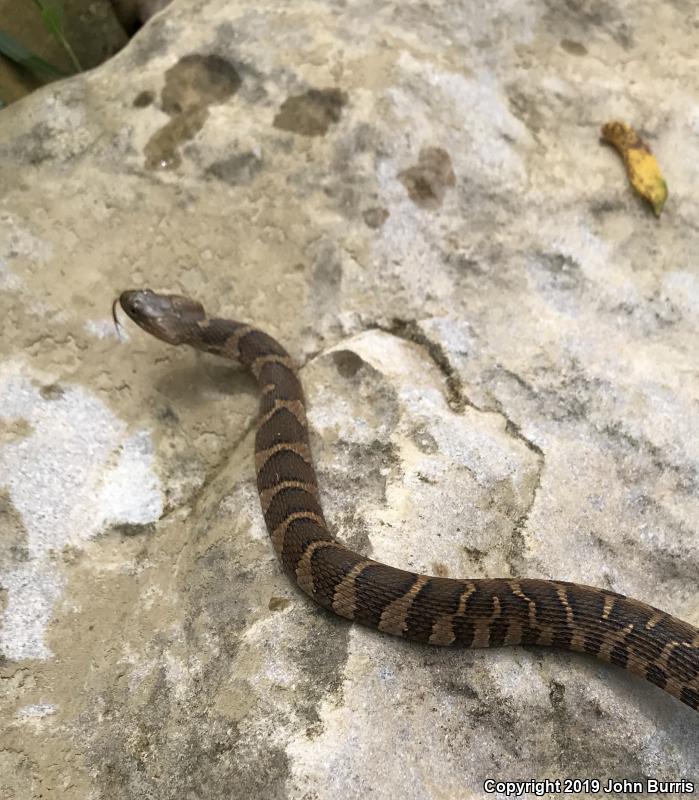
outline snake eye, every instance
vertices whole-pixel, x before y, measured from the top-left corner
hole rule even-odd
[[[136,318],[142,318],[148,313],[149,307],[149,299],[148,295],[153,295],[149,290],[128,290],[121,293],[119,298],[119,302],[126,314],[133,319]]]

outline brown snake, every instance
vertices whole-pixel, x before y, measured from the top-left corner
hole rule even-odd
[[[645,603],[606,590],[562,581],[502,578],[463,580],[415,574],[364,558],[333,539],[325,522],[311,455],[302,387],[287,351],[266,333],[240,322],[208,317],[200,304],[185,297],[135,290],[123,292],[118,300],[126,314],[147,332],[172,345],[183,344],[237,361],[251,371],[263,392],[255,444],[257,484],[264,518],[276,553],[288,575],[317,603],[343,617],[410,640],[444,646],[483,647],[509,645],[541,645],[586,653],[638,674],[696,710],[699,705],[699,629]]]

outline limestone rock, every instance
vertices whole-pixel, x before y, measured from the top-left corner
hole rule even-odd
[[[253,379],[231,365],[156,341],[127,324],[120,341],[109,318],[112,299],[125,287],[148,286],[196,295],[213,313],[252,321],[281,340],[301,363],[324,506],[336,536],[370,557],[442,575],[552,577],[602,586],[640,598],[699,626],[699,376],[696,359],[699,301],[695,43],[681,3],[492,2],[474,12],[471,3],[282,4],[204,0],[172,4],[144,27],[125,50],[97,70],[45,88],[0,113],[0,270],[2,345],[0,368],[0,727],[0,797],[131,798],[449,798],[480,797],[485,778],[693,778],[699,769],[696,713],[627,673],[576,655],[539,650],[450,651],[414,645],[353,626],[315,607],[281,574],[266,533],[255,488],[252,453],[257,394]],[[597,142],[601,121],[633,118],[660,160],[672,193],[660,222],[629,190],[616,156]]]

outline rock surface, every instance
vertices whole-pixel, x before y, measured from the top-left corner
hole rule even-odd
[[[699,327],[699,134],[696,7],[691,2],[493,2],[475,12],[470,4],[340,3],[272,4],[203,0],[173,5],[152,20],[116,58],[89,74],[53,85],[2,112],[0,227],[1,344],[0,385],[0,649],[0,798],[292,798],[302,800],[480,797],[485,778],[695,778],[699,772],[696,713],[624,672],[575,655],[534,650],[450,651],[416,646],[346,624],[310,604],[281,574],[265,531],[254,485],[252,443],[257,397],[253,380],[232,366],[163,345],[129,326],[120,344],[110,320],[109,305],[119,289],[144,285],[192,294],[218,314],[252,320],[284,342],[302,366],[326,515],[340,538],[378,560],[442,575],[552,577],[597,585],[635,596],[699,625],[699,373],[696,350]],[[657,155],[670,185],[670,200],[659,222],[630,190],[617,154],[598,144],[599,126],[614,117],[637,124]]]

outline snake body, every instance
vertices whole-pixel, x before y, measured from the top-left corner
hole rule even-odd
[[[126,314],[147,332],[173,345],[183,344],[239,362],[255,376],[262,394],[255,444],[255,467],[262,510],[275,552],[287,574],[317,603],[345,618],[409,640],[443,646],[492,647],[507,645],[540,645],[585,653],[629,670],[656,685],[695,710],[699,708],[699,629],[647,604],[607,590],[556,580],[494,578],[463,580],[417,574],[368,559],[342,545],[331,536],[323,514],[310,448],[303,389],[288,352],[269,335],[245,323],[208,317],[200,304],[182,296],[157,294],[147,289],[122,292],[119,301]]]

